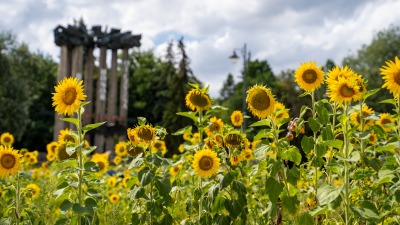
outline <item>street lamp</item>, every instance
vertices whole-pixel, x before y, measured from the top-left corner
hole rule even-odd
[[[236,63],[239,59],[239,57],[236,53],[236,50],[239,50],[243,58],[243,68],[242,72],[243,86],[243,94],[242,107],[243,121],[242,130],[244,133],[247,127],[246,120],[246,108],[247,110],[246,103],[246,95],[247,83],[246,78],[247,62],[248,58],[247,57],[247,48],[246,43],[245,43],[242,48],[235,48],[232,55],[229,57],[232,62],[232,63]]]

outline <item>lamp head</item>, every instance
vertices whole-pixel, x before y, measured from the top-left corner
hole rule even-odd
[[[238,60],[239,58],[237,54],[236,55],[236,51],[233,51],[233,54],[228,58],[232,61],[231,62],[235,64]]]

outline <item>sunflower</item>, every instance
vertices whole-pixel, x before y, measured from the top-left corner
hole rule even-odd
[[[127,130],[127,134],[128,138],[131,143],[132,144],[134,145],[138,140],[137,134],[135,129],[128,128]]]
[[[372,145],[376,145],[377,141],[377,135],[373,132],[371,132],[369,138],[369,143]]]
[[[205,131],[208,136],[215,136],[213,135],[217,132],[222,132],[223,124],[224,124],[221,119],[216,117],[211,117],[209,121],[209,125],[205,128]]]
[[[72,158],[77,158],[77,153],[75,152],[70,156],[67,152],[68,142],[64,141],[63,141],[59,143],[56,149],[56,155],[58,160],[60,161]]]
[[[127,143],[123,141],[120,141],[115,145],[114,150],[117,156],[123,157],[124,156],[128,154]]]
[[[90,146],[90,145],[89,141],[85,140],[84,139],[84,143],[82,147],[83,148],[89,148]]]
[[[27,164],[32,165],[36,164],[38,162],[37,157],[37,155],[33,152],[29,152],[25,154],[24,157],[25,160],[24,160]]]
[[[155,140],[155,136],[156,136],[154,128],[150,125],[140,125],[135,128],[139,141],[143,141],[147,143],[151,142],[151,141]]]
[[[59,83],[55,88],[56,93],[53,93],[53,102],[52,106],[55,106],[55,111],[60,115],[62,114],[70,116],[79,109],[81,101],[83,101],[86,99],[86,95],[84,94],[83,85],[83,81],[78,81],[78,78],[68,77],[70,78],[65,78],[61,81]]]
[[[240,163],[242,159],[241,154],[235,154],[230,157],[230,162],[232,166],[238,166]]]
[[[182,168],[182,164],[178,164],[178,165],[170,167],[169,171],[171,175],[172,176],[176,176],[178,173]]]
[[[195,172],[201,177],[208,178],[212,176],[213,174],[217,172],[220,166],[220,160],[217,156],[217,153],[211,150],[207,149],[203,149],[195,153],[192,165],[194,169]]]
[[[12,146],[12,145],[14,142],[14,136],[8,132],[4,132],[6,133],[1,134],[0,139],[0,143],[5,146]]]
[[[260,85],[255,85],[247,91],[247,95],[246,100],[247,103],[249,108],[253,114],[261,119],[263,119],[270,115],[273,111],[274,107],[274,103],[275,101],[270,89]]]
[[[40,194],[40,187],[37,185],[33,183],[29,184],[26,187],[27,192],[28,196],[34,198],[38,198]]]
[[[51,142],[46,145],[46,149],[49,155],[49,153],[51,153],[55,154],[56,153],[56,149],[58,145],[58,143],[54,141],[52,142]]]
[[[122,179],[122,183],[125,188],[127,188],[128,184],[128,183],[131,178],[130,176],[126,176]]]
[[[184,151],[184,145],[182,144],[180,144],[178,148],[178,151],[181,153],[185,152]]]
[[[229,148],[236,148],[240,147],[240,146],[244,140],[243,136],[241,132],[236,130],[235,130],[228,132],[224,137],[224,144]]]
[[[164,156],[167,152],[167,148],[165,142],[166,141],[156,140],[152,143],[152,152],[154,153],[160,151]]]
[[[22,168],[21,165],[20,161],[21,155],[17,152],[19,151],[15,150],[10,146],[4,146],[0,145],[0,177],[5,178],[18,172]]]
[[[107,179],[107,184],[109,188],[115,187],[117,182],[117,178],[114,176],[112,176]]]
[[[109,166],[108,155],[105,153],[96,153],[94,154],[93,155],[91,161],[95,162],[98,166],[100,170],[99,169],[99,173],[103,173],[107,171]]]
[[[374,121],[371,119],[366,119],[366,117],[370,116],[373,112],[373,110],[366,105],[364,105],[362,109],[362,115],[363,119],[364,129],[365,130],[374,125]],[[350,116],[350,119],[355,126],[359,126],[361,123],[360,110],[355,110],[357,111],[352,112]]]
[[[60,130],[60,133],[58,137],[58,142],[62,142],[63,141],[72,143],[77,144],[78,144],[78,140],[72,135],[72,130],[68,128],[64,128],[66,129]]]
[[[214,142],[216,145],[217,146],[220,148],[222,148],[224,145],[224,137],[220,134],[216,134],[214,137]]]
[[[248,161],[249,162],[253,157],[253,152],[249,149],[245,149],[247,150],[242,151],[242,158]]]
[[[204,139],[205,145],[208,149],[213,150],[214,150],[215,142],[215,140],[213,138],[209,137],[208,137]]]
[[[140,154],[144,152],[144,150],[148,147],[146,147],[141,144],[134,146],[129,149],[128,154],[132,156],[133,157],[135,157]]]
[[[382,128],[385,132],[389,132],[393,130],[392,129],[389,125],[394,123],[394,119],[390,117],[390,114],[388,113],[381,113],[380,116],[380,118],[376,123],[382,127]]]
[[[238,127],[242,125],[243,121],[243,115],[241,111],[237,110],[236,110],[234,111],[233,111],[230,118],[233,125],[233,126]]]
[[[56,156],[56,154],[54,153],[47,153],[46,156],[47,161],[49,161],[50,162],[55,160]]]
[[[209,96],[207,92],[207,89],[203,90],[195,89],[193,89],[185,96],[186,104],[192,111],[196,111],[205,110],[211,107],[211,101]]]
[[[324,81],[324,73],[322,70],[322,66],[317,67],[315,62],[306,62],[301,64],[301,65],[296,71],[294,75],[296,83],[298,84],[300,88],[301,88],[307,92],[309,92],[313,91],[322,85]]]
[[[288,110],[283,103],[276,101],[274,104],[274,111],[273,111],[275,122],[277,122],[282,119],[289,118],[289,115]]]
[[[385,82],[382,86],[382,88],[386,88],[389,89],[390,93],[392,93],[395,98],[400,94],[400,61],[398,57],[396,56],[394,61],[390,60],[386,61],[386,65],[381,67],[380,71],[383,76],[384,77],[382,77]]]
[[[122,162],[122,158],[119,156],[115,156],[113,160],[114,164],[117,165],[118,165]]]
[[[115,204],[116,203],[119,201],[120,197],[118,194],[113,194],[111,195],[110,195],[109,199],[111,203]]]
[[[192,137],[193,136],[189,133],[184,133],[183,135],[183,139],[186,141],[190,141]]]
[[[354,79],[339,77],[337,82],[328,85],[328,89],[327,94],[329,96],[330,100],[339,103],[340,106],[344,103],[350,103],[351,101],[355,101],[359,99],[359,87],[357,81]]]
[[[193,134],[191,141],[192,145],[197,145],[200,141],[200,133],[197,132]]]

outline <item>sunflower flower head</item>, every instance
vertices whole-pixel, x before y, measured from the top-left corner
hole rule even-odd
[[[120,141],[115,145],[114,149],[115,153],[117,156],[122,157],[128,154],[128,152],[127,143],[124,141]]]
[[[6,133],[1,134],[0,139],[0,144],[4,145],[5,146],[12,146],[12,145],[14,142],[14,136],[8,132],[4,132]]]
[[[56,87],[55,85],[55,93],[53,93],[53,106],[55,106],[55,111],[60,115],[62,114],[70,116],[79,109],[81,102],[85,100],[86,96],[84,93],[83,85],[83,81],[78,81],[78,78],[74,77],[69,77],[62,79]]]
[[[288,118],[289,118],[289,115],[288,110],[283,103],[276,101],[274,105],[274,109],[273,113],[275,122],[277,122],[283,119]]]
[[[242,155],[240,154],[233,154],[230,158],[230,162],[231,166],[238,166],[242,160]]]
[[[209,125],[205,128],[205,131],[207,135],[213,137],[215,133],[220,132],[222,132],[222,129],[224,124],[221,119],[216,117],[211,117],[209,121]]]
[[[217,156],[217,153],[211,150],[207,149],[203,149],[201,150],[200,150],[195,153],[192,165],[194,169],[194,170],[200,177],[207,178],[211,177],[213,174],[217,172],[220,166],[220,160]]]
[[[179,165],[171,166],[169,170],[169,171],[171,175],[172,176],[176,176],[182,168],[182,164],[177,164]]]
[[[22,169],[22,167],[20,161],[21,156],[18,152],[18,151],[9,146],[4,146],[0,145],[0,176],[1,178],[5,178],[11,175],[15,175],[18,171]]]
[[[391,92],[396,99],[400,93],[400,61],[398,57],[396,56],[394,61],[390,60],[386,61],[386,65],[382,66],[380,69],[380,71],[383,76],[384,83],[381,88],[386,88]]]
[[[244,143],[244,139],[243,135],[240,131],[236,130],[232,130],[225,134],[224,139],[224,143],[229,149],[240,148],[241,144]]]
[[[120,196],[119,195],[114,193],[115,194],[111,194],[109,198],[110,202],[114,204],[118,203],[120,199]]]
[[[294,75],[296,83],[298,84],[300,88],[307,92],[310,92],[315,90],[321,86],[323,84],[324,80],[324,73],[322,70],[322,66],[317,67],[315,62],[303,62],[305,63],[301,63],[301,65],[296,71]]]
[[[362,118],[364,127],[364,131],[365,130],[374,125],[374,121],[368,117],[372,115],[373,111],[371,107],[370,109],[367,105],[364,105],[361,111],[362,111]],[[350,116],[350,121],[357,127],[361,125],[361,120],[360,111],[361,110],[357,109],[351,113]]]
[[[70,142],[62,141],[60,142],[59,142],[57,147],[56,150],[56,156],[59,161],[60,161],[72,158],[77,158],[77,153],[75,152],[71,155],[69,155],[67,151],[68,143]]]
[[[376,123],[380,126],[381,126],[384,131],[387,132],[391,132],[393,130],[391,126],[389,126],[395,122],[394,120],[389,113],[382,113],[380,114],[380,118]]]
[[[40,194],[40,188],[37,184],[31,183],[26,186],[26,195],[27,197],[38,198]]]
[[[233,126],[238,127],[242,125],[243,121],[243,115],[241,111],[237,110],[236,110],[234,111],[233,111],[230,118],[233,125]]]
[[[185,98],[186,102],[186,104],[192,111],[196,111],[205,110],[211,107],[211,101],[210,97],[208,93],[208,87],[201,89],[196,85],[192,85],[193,89],[189,91]]]
[[[266,118],[268,116],[273,112],[274,106],[275,101],[270,89],[260,85],[254,85],[254,86],[250,88],[247,92],[246,103],[247,101],[248,107],[252,113],[254,115],[262,119]]]
[[[96,153],[92,156],[91,160],[97,164],[99,168],[99,173],[105,173],[108,169],[109,165],[109,161],[108,156],[106,153]]]
[[[155,130],[152,125],[147,124],[145,125],[140,125],[135,128],[137,135],[137,136],[139,139],[139,141],[143,141],[147,143],[151,143],[150,142],[155,140],[156,135]]]

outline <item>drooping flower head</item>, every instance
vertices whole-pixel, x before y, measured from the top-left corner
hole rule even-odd
[[[390,60],[386,61],[386,65],[382,66],[380,69],[380,71],[383,76],[384,83],[381,88],[386,88],[391,92],[396,99],[400,93],[400,61],[398,57],[396,56],[394,61]]]
[[[8,132],[4,132],[6,133],[1,134],[0,139],[0,143],[5,146],[12,146],[12,145],[14,142],[14,136]]]
[[[139,139],[139,141],[143,141],[147,143],[151,143],[150,142],[155,140],[156,134],[154,129],[151,125],[147,124],[146,125],[142,125],[138,126],[135,128],[137,136]]]
[[[56,87],[55,85],[55,93],[53,93],[53,102],[52,106],[55,106],[55,111],[60,115],[62,114],[70,116],[79,109],[81,102],[85,100],[86,96],[84,93],[83,85],[83,81],[78,81],[77,77],[69,77],[62,79]]]
[[[232,131],[227,132],[224,137],[224,142],[225,146],[229,148],[229,149],[240,148],[241,144],[244,143],[244,136],[240,131],[236,130],[232,130]]]
[[[230,118],[233,125],[233,126],[238,127],[242,125],[243,121],[243,115],[241,111],[237,110],[236,110],[234,111],[233,111]]]
[[[5,178],[11,175],[13,175],[17,173],[22,167],[20,161],[21,156],[18,152],[18,151],[9,146],[4,146],[0,145],[0,176],[1,178]]]
[[[211,100],[208,93],[208,87],[201,89],[197,85],[193,84],[189,84],[194,88],[186,95],[185,100],[186,98],[186,104],[192,111],[196,111],[205,110],[211,107]]]
[[[194,169],[195,172],[201,177],[208,178],[212,176],[213,174],[217,172],[220,166],[220,158],[217,157],[217,153],[209,149],[205,148],[195,153],[192,165]]]
[[[255,85],[247,91],[247,95],[246,100],[248,107],[252,113],[254,115],[262,119],[266,118],[268,116],[273,112],[274,106],[275,101],[270,89],[260,85]]]
[[[301,63],[301,65],[296,71],[294,75],[296,83],[298,84],[300,88],[307,92],[309,92],[313,91],[318,88],[323,84],[324,80],[324,73],[322,70],[322,66],[317,67],[315,62],[303,62],[305,63]]]

